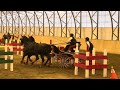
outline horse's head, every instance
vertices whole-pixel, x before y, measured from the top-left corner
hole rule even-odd
[[[25,44],[24,43],[23,37],[21,37],[20,40],[21,45]]]
[[[20,39],[22,45],[26,45],[29,41],[29,40],[26,36],[22,36]]]
[[[51,45],[52,50],[53,52],[58,54],[60,52],[59,48],[54,45]]]

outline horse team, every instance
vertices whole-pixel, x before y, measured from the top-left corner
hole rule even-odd
[[[49,67],[51,64],[51,55],[52,57],[51,52],[54,53],[58,54],[62,52],[58,49],[59,48],[54,45],[43,43],[36,43],[34,38],[31,36],[28,37],[24,35],[22,35],[20,39],[22,45],[24,45],[23,54],[23,56],[21,62],[22,63],[28,64],[28,61],[30,61],[32,65],[33,64],[38,60],[39,60],[39,54],[41,57],[42,61],[42,65],[47,65],[47,63]],[[4,34],[3,37],[4,41],[6,39],[8,39],[8,42],[12,37],[12,40],[15,36],[14,37],[8,33],[9,34]],[[29,58],[32,56],[35,55],[36,56],[36,60],[34,61],[33,61]],[[25,56],[27,56],[27,60],[25,63],[24,60]],[[46,63],[44,57],[47,57]]]

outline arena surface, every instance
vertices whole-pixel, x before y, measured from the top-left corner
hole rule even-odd
[[[47,67],[45,66],[40,68],[41,61],[40,59],[33,65],[30,64],[26,65],[20,63],[22,57],[18,55],[15,54],[14,57],[14,71],[11,72],[9,69],[9,66],[7,70],[4,69],[4,64],[0,64],[0,79],[85,79],[84,75],[84,71],[83,69],[79,69],[79,75],[77,76],[74,75],[74,67],[69,68],[65,68],[63,69],[59,67],[60,63],[55,63],[55,62],[50,66],[52,67]],[[115,54],[109,54],[108,52],[108,59],[109,57],[108,63],[109,67],[108,65],[108,76],[107,78],[103,78],[103,70],[96,70],[96,74],[92,76],[90,72],[90,79],[110,79],[110,67],[113,65],[116,72],[119,78],[120,76],[120,74],[119,67],[120,69],[119,62],[120,64],[119,55]],[[33,55],[32,57],[31,57],[33,61],[35,59]]]

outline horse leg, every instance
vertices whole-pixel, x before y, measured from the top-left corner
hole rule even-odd
[[[30,58],[31,55],[28,55],[27,60],[24,64],[28,64],[28,60],[31,61]]]
[[[36,56],[36,61],[39,60],[39,57],[37,53]]]
[[[31,63],[32,65],[38,60],[39,60],[38,54],[34,55],[36,56],[36,60]]]
[[[29,58],[33,55],[28,55],[28,57],[27,64],[29,59],[30,63],[31,62],[33,61]]]
[[[47,59],[47,60],[44,65],[46,65],[48,62],[49,61],[48,67],[49,65],[50,67],[51,61],[51,57],[50,54],[46,55]]]
[[[26,55],[24,53],[21,61],[21,65],[23,63],[24,59],[24,58]]]
[[[41,55],[42,63],[41,65],[45,65],[43,64],[44,62],[44,57],[45,56]]]

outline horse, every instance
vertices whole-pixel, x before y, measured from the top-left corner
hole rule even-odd
[[[39,58],[37,53],[34,52],[36,51],[32,52],[31,51],[35,50],[34,49],[35,44],[34,46],[35,42],[32,42],[29,40],[30,39],[25,36],[23,36],[20,38],[21,44],[22,45],[24,45],[23,53],[23,57],[22,58],[21,63],[23,63],[24,59],[25,56],[29,56],[27,58],[27,62],[24,64],[28,64],[28,60],[33,61],[29,58],[33,55],[37,56],[36,57],[36,60],[40,59]],[[32,50],[32,49],[33,49],[34,50]]]
[[[21,62],[22,64],[24,60],[25,55],[26,56],[29,56],[27,58],[27,62],[25,63],[28,63],[28,60],[33,61],[29,58],[33,55],[37,56],[36,57],[36,60],[30,64],[35,64],[33,63],[39,59],[38,55],[40,55],[42,60],[42,65],[46,65],[49,61],[49,65],[47,66],[50,66],[51,62],[51,52],[53,49],[53,52],[57,53],[57,50],[56,52],[54,48],[55,46],[54,45],[46,44],[47,43],[42,43],[30,42],[28,38],[24,37],[23,37],[19,40],[21,40],[21,44],[25,45],[24,46],[23,52],[23,56]],[[44,59],[45,55],[47,58],[47,60],[44,64]]]
[[[10,38],[11,40],[12,34],[11,36],[9,32],[7,33],[5,33],[0,41],[2,45],[3,43],[5,46],[5,40],[7,39],[9,43]]]

